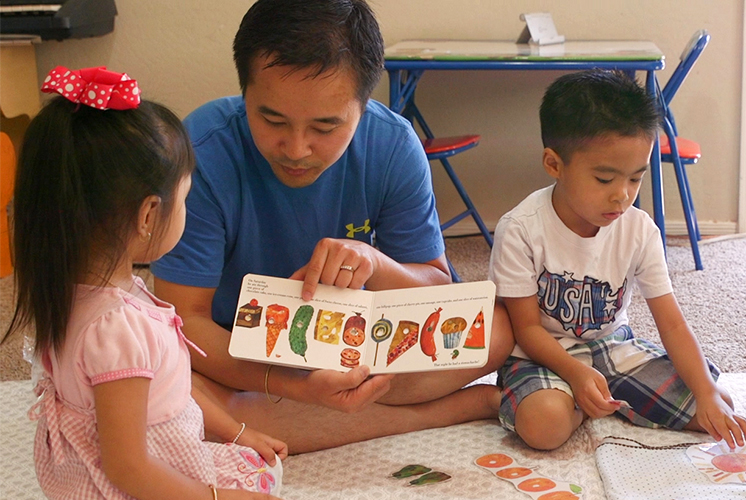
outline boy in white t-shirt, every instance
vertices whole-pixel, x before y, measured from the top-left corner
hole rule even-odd
[[[597,70],[564,75],[547,89],[540,110],[544,168],[556,183],[531,194],[498,222],[490,265],[490,278],[496,283],[498,295],[506,304],[518,344],[499,374],[504,389],[500,411],[501,424],[514,431],[532,448],[549,450],[561,446],[587,417],[598,418],[614,413],[639,426],[705,431],[717,440],[724,439],[730,447],[743,446],[746,419],[733,414],[731,397],[715,382],[720,371],[705,359],[697,340],[689,328],[673,294],[659,230],[646,213],[632,206],[647,168],[660,117],[655,101],[635,82],[623,73]],[[628,325],[627,313],[633,282],[637,283],[650,308],[666,351],[645,340],[635,339]]]

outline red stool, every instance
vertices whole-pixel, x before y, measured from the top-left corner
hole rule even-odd
[[[480,134],[426,139],[422,141],[428,160],[432,161],[436,160],[440,161],[466,207],[464,211],[440,224],[441,232],[465,218],[471,216],[477,225],[490,248],[493,244],[493,238],[491,234],[449,161],[448,158],[477,146],[481,138]],[[448,263],[454,281],[461,281],[449,259]]]

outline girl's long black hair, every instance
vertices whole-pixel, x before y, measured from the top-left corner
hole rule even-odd
[[[162,199],[159,228],[172,211],[174,194],[180,181],[194,169],[194,159],[188,136],[179,119],[165,107],[143,100],[138,108],[124,111],[108,110],[104,111],[73,103],[59,96],[50,100],[32,121],[25,134],[18,161],[14,197],[13,241],[16,295],[15,311],[10,325],[2,339],[26,326],[35,327],[35,351],[37,355],[52,347],[58,350],[62,346],[74,299],[75,284],[83,281],[93,262],[109,263],[101,278],[105,281],[124,254],[127,244],[135,234],[139,207],[147,196],[156,195]]]

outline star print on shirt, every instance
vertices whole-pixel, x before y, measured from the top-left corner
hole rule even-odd
[[[552,273],[545,268],[538,280],[538,301],[540,309],[548,315],[561,323],[563,329],[573,332],[576,337],[581,337],[584,332],[591,330],[599,330],[605,325],[612,323],[615,319],[616,312],[621,308],[626,290],[627,283],[626,279],[619,289],[613,290],[610,284],[587,276],[580,280],[574,279],[573,273],[565,271],[561,274]]]

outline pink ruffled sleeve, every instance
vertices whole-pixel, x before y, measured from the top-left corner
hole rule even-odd
[[[93,386],[101,383],[136,377],[152,379],[160,364],[162,347],[150,324],[139,311],[125,305],[104,314],[87,327],[81,338],[80,368]]]

